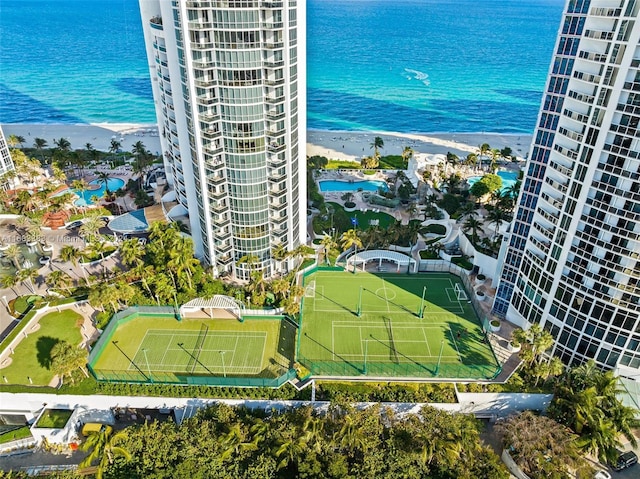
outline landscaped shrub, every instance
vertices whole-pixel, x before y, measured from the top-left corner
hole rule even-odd
[[[428,260],[434,260],[441,259],[438,254],[435,250],[428,249],[426,250],[422,250],[420,251],[420,255],[421,259]]]
[[[473,264],[463,257],[453,257],[451,261],[452,263],[457,265],[464,269],[469,271],[473,269]]]
[[[436,224],[431,224],[429,225],[428,225],[423,229],[426,234],[430,233],[434,234],[443,235],[446,233],[446,228],[444,225]]]

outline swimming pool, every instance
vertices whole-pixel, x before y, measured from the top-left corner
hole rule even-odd
[[[377,192],[380,188],[384,191],[388,191],[388,187],[385,181],[378,180],[352,181],[323,180],[319,182],[320,192],[349,192],[361,190],[366,191]]]
[[[502,186],[501,191],[504,192],[517,181],[519,174],[518,172],[510,171],[498,171],[496,174],[502,178]],[[471,177],[467,178],[467,181],[470,187],[476,182],[482,178],[481,176]]]
[[[102,197],[106,189],[103,181],[98,179],[89,182],[89,189],[83,191],[76,189],[71,190],[80,197],[75,203],[78,206],[84,206],[93,205],[93,201],[91,201],[92,196]],[[107,187],[110,192],[114,192],[125,184],[124,180],[117,178],[109,178],[107,181]],[[98,188],[94,187],[98,186]]]

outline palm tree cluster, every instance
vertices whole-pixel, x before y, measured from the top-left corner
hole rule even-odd
[[[602,371],[597,368],[595,362],[591,360],[578,367],[568,370],[562,378],[557,382],[554,398],[548,412],[550,416],[571,429],[579,436],[577,444],[583,451],[595,455],[603,462],[615,463],[618,454],[616,449],[621,447],[620,438],[625,437],[634,447],[638,444],[631,430],[636,423],[634,419],[635,410],[624,405],[618,397],[621,388],[618,377],[611,371]]]
[[[75,381],[73,375],[73,371],[80,370],[88,378],[88,373],[85,368],[87,361],[88,354],[86,350],[75,346],[65,341],[58,341],[53,347],[50,352],[51,360],[51,365],[50,369],[63,380],[64,376],[68,376],[73,384]]]
[[[200,412],[178,426],[171,422],[148,422],[143,425],[127,428],[117,444],[121,449],[119,458],[114,454],[100,462],[101,474],[107,477],[150,478],[187,477],[214,477],[208,473],[214,470],[216,478],[303,478],[314,479],[376,477],[394,478],[425,477],[436,479],[471,478],[505,479],[510,476],[495,454],[480,443],[478,422],[471,415],[451,414],[425,406],[419,414],[398,417],[390,410],[383,411],[379,405],[359,411],[344,405],[332,405],[327,415],[317,416],[309,406],[270,415],[218,404]]]

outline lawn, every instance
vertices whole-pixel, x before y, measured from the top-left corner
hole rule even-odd
[[[21,439],[29,438],[32,437],[29,425],[25,425],[25,426],[0,434],[0,444],[3,444]]]
[[[67,409],[47,409],[40,417],[36,423],[35,427],[42,428],[47,428],[60,429],[64,428],[73,413],[73,410]]]
[[[336,228],[336,234],[340,235],[347,230],[353,228],[352,218],[357,218],[357,229],[361,230],[365,230],[371,227],[371,221],[374,220],[378,221],[378,226],[383,229],[387,228],[397,220],[394,217],[384,212],[375,212],[370,209],[366,211],[359,210],[352,212],[345,212],[343,206],[334,202],[328,202],[327,205],[332,207],[334,211],[333,216],[329,212],[324,215],[315,216],[313,222],[314,232],[319,235],[323,232],[330,233],[332,225]]]
[[[103,336],[94,348],[96,352],[91,359],[90,366],[99,379],[125,379],[133,381],[147,381],[149,377],[158,382],[184,382],[186,377],[197,376],[250,377],[274,378],[282,375],[292,367],[295,336],[295,328],[285,320],[275,319],[247,319],[243,322],[233,319],[185,319],[178,321],[171,317],[147,316],[141,315],[128,321],[124,318],[109,337]]]
[[[315,272],[305,279],[306,292],[303,300],[299,354],[298,359],[317,376],[348,376],[407,377],[477,379],[492,378],[500,369],[489,345],[485,343],[480,322],[467,299],[457,293],[455,284],[462,285],[456,276],[442,273],[421,275],[354,273],[335,271]],[[422,303],[423,290],[426,298]],[[419,313],[422,306],[423,318]]]
[[[74,345],[79,345],[82,339],[78,323],[83,317],[76,312],[69,310],[58,312],[52,312],[42,317],[39,321],[40,328],[34,332],[27,332],[27,336],[15,348],[11,364],[7,367],[0,370],[1,373],[9,384],[40,385],[48,385],[54,375],[49,368],[50,362],[50,351],[57,342],[66,341]],[[27,379],[31,378],[32,383]]]

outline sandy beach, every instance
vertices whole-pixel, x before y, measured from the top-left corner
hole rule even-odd
[[[461,133],[431,133],[425,134],[411,133],[308,130],[307,135],[307,156],[319,155],[334,159],[357,160],[372,153],[371,144],[376,136],[380,136],[385,142],[381,154],[401,154],[404,147],[409,146],[417,153],[446,153],[451,152],[461,156],[477,151],[478,145],[486,142],[493,148],[501,149],[508,146],[522,159],[527,155],[532,138],[531,134]],[[51,147],[54,140],[63,137],[70,141],[72,148],[83,148],[86,143],[91,143],[97,150],[108,151],[112,138],[121,141],[122,149],[130,150],[134,143],[141,140],[152,153],[160,153],[160,142],[156,124],[104,124],[7,124],[1,125],[6,137],[13,134],[24,137],[26,141],[25,146],[32,146],[34,138],[44,138]]]
[[[470,153],[477,152],[479,144],[487,143],[492,148],[502,149],[508,145],[519,158],[523,158],[527,155],[532,138],[531,134],[464,133],[435,133],[421,134],[417,133],[373,132],[333,131],[309,130],[307,134],[307,156],[319,155],[333,159],[339,159],[359,161],[362,156],[372,155],[373,150],[371,146],[375,137],[380,136],[384,142],[384,148],[380,151],[382,155],[400,155],[406,146],[411,147],[415,153],[439,153],[444,154],[451,152],[465,158]]]
[[[141,140],[150,152],[160,154],[160,143],[157,124],[142,124],[124,123],[120,124],[110,123],[101,123],[99,124],[2,124],[3,132],[7,138],[12,134],[24,137],[26,141],[24,147],[32,147],[35,138],[42,138],[48,141],[48,147],[54,147],[54,140],[63,137],[69,140],[73,149],[83,149],[87,143],[91,143],[94,148],[101,151],[108,151],[112,139],[119,141],[123,150],[132,150],[132,145]]]

